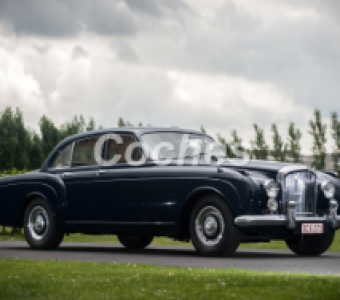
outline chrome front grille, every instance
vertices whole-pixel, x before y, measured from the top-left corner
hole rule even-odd
[[[308,171],[299,171],[297,172],[289,173],[282,177],[282,198],[284,211],[285,213],[288,201],[295,201],[296,203],[295,213],[298,215],[315,215],[316,211],[317,187],[316,180],[316,176],[314,172]]]

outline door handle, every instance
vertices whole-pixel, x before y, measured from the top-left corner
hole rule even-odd
[[[96,173],[99,175],[108,173],[108,170],[100,170]]]
[[[66,177],[67,176],[71,176],[74,174],[71,172],[64,172],[62,175]]]

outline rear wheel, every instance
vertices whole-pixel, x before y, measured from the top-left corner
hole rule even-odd
[[[294,238],[286,241],[286,243],[290,250],[296,254],[302,256],[316,256],[320,255],[328,250],[332,243],[335,235],[335,231],[331,231],[325,235],[315,236],[303,236],[305,237],[299,236],[298,238]]]
[[[130,249],[142,249],[150,245],[153,239],[153,237],[147,236],[134,236],[122,235],[118,235],[118,239],[123,246]]]
[[[223,199],[215,195],[209,195],[202,198],[193,208],[190,219],[190,234],[194,247],[201,255],[208,256],[228,256],[233,255],[240,243],[241,235],[238,229],[233,223],[233,217],[229,208]]]
[[[45,200],[40,198],[37,198],[28,204],[24,214],[24,233],[27,241],[30,246],[35,249],[53,249],[57,248],[63,239],[63,231],[56,229],[54,217],[49,205]]]

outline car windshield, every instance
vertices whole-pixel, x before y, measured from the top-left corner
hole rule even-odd
[[[154,160],[174,159],[183,158],[192,158],[202,156],[209,154],[212,155],[212,150],[216,149],[217,145],[215,141],[210,137],[206,135],[202,134],[193,134],[181,132],[159,132],[155,133],[150,133],[144,134],[141,138],[143,143],[146,147],[148,152],[149,157]],[[221,155],[221,152],[218,153]]]

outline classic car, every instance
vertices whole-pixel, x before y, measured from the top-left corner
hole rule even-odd
[[[201,132],[171,128],[119,128],[88,132],[71,136],[60,142],[47,158],[40,169],[24,174],[0,178],[0,225],[16,227],[23,227],[27,242],[33,249],[53,249],[58,247],[66,233],[115,234],[124,247],[141,249],[148,246],[156,236],[163,236],[186,242],[191,240],[198,253],[207,256],[233,255],[240,243],[255,242],[269,242],[273,240],[283,240],[293,252],[299,255],[321,255],[331,246],[336,231],[340,226],[339,206],[340,194],[340,182],[335,173],[318,171],[303,165],[255,160],[244,163],[236,163],[227,159],[219,152],[209,151],[217,145],[213,138]]]

